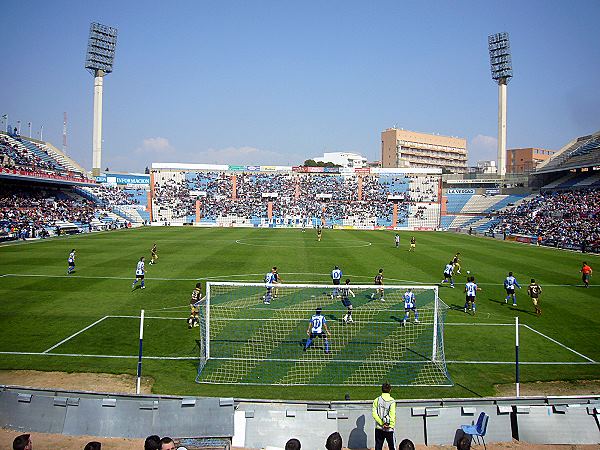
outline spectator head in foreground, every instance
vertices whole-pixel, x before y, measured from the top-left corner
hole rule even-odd
[[[341,436],[339,432],[335,432],[331,434],[330,434],[326,442],[326,449],[329,450],[341,450],[342,448],[342,440]]]
[[[301,448],[301,444],[299,440],[295,438],[293,438],[288,440],[285,446],[285,450],[300,450]]]
[[[160,449],[163,450],[175,450],[176,448],[175,444],[172,438],[168,437],[163,437],[160,441],[161,445]]]
[[[457,445],[457,450],[470,450],[471,446],[471,440],[470,436],[464,435],[458,440]]]
[[[391,391],[391,386],[389,382],[384,382],[382,385],[382,392],[385,393],[390,393]]]
[[[405,439],[401,441],[399,445],[398,450],[415,450],[415,447],[413,442],[409,439]]]
[[[84,450],[101,450],[101,443],[97,441],[90,441],[92,442],[88,442],[84,448]]]
[[[159,436],[157,435],[151,435],[146,438],[144,446],[144,450],[160,450],[161,448],[161,441]]]
[[[16,437],[13,442],[13,450],[31,450],[32,448],[32,443],[30,438],[30,434],[24,434]]]

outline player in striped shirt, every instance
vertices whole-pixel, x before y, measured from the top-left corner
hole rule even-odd
[[[331,334],[328,329],[326,318],[322,314],[322,310],[320,307],[316,309],[316,314],[311,317],[306,333],[309,336],[304,347],[304,352],[308,349],[316,337],[323,337],[325,342],[325,353],[329,353],[329,346],[328,337]]]
[[[68,257],[68,269],[67,274],[71,274],[75,269],[75,253],[76,253],[75,249],[72,249]]]
[[[353,323],[352,314],[353,306],[349,296],[355,297],[354,292],[350,289],[349,285],[351,280],[346,278],[344,287],[340,288],[342,304],[347,308],[347,313],[343,317],[344,323]]]
[[[444,278],[441,282],[441,283],[445,283],[450,282],[451,286],[449,287],[454,288],[453,271],[454,266],[453,261],[451,261],[445,266],[443,274]]]
[[[512,298],[512,306],[517,306],[515,290],[515,286],[521,289],[521,287],[514,276],[513,277],[513,272],[509,272],[508,275],[504,281],[504,287],[506,291],[506,295],[505,302],[507,305],[508,300]]]
[[[339,291],[337,287],[338,286],[340,285],[342,276],[343,274],[341,269],[336,265],[332,271],[331,276],[334,286],[336,286],[333,290],[331,295],[331,299],[332,299],[339,296]]]
[[[264,279],[266,290],[266,294],[262,297],[263,303],[267,305],[271,303],[272,295],[273,285],[277,283],[277,267],[274,266],[265,276]]]
[[[416,301],[415,294],[413,293],[411,287],[404,293],[403,297],[405,310],[405,315],[403,321],[403,326],[405,326],[407,321],[409,318],[410,311],[413,311],[415,319],[415,323],[419,323],[418,316],[418,312],[416,306]]]
[[[397,233],[396,233],[394,238],[395,240],[395,247],[398,248],[399,248],[400,244],[400,235]]]
[[[145,275],[145,261],[144,263],[145,258],[142,256],[138,262],[136,266],[136,277],[133,283],[132,284],[132,289],[135,289],[135,287],[138,281],[141,281],[141,289],[145,289],[145,283],[144,279]]]
[[[476,295],[477,291],[481,290],[475,282],[474,276],[467,277],[467,282],[465,286],[466,299],[464,307],[465,314],[469,308],[475,316],[476,308]]]

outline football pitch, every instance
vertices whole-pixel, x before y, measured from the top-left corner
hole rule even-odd
[[[325,230],[319,243],[313,230],[278,229],[147,227],[0,246],[0,369],[27,369],[49,371],[118,373],[136,374],[140,309],[145,309],[143,376],[153,377],[155,394],[319,400],[342,400],[347,393],[353,399],[370,399],[379,392],[375,386],[287,386],[252,384],[195,383],[199,351],[199,328],[187,329],[189,297],[197,281],[219,281],[260,282],[272,266],[277,266],[284,283],[331,284],[330,272],[336,264],[354,284],[371,284],[378,269],[384,268],[385,284],[438,284],[444,267],[456,252],[461,252],[462,274],[456,276],[456,289],[441,284],[438,295],[449,307],[444,328],[444,349],[452,387],[395,387],[395,398],[424,398],[494,396],[494,385],[515,383],[515,316],[520,317],[520,382],[600,379],[600,314],[598,310],[600,286],[593,277],[590,289],[583,289],[579,272],[583,259],[600,271],[600,257],[469,236],[438,232],[401,232],[400,249],[394,246],[394,231]],[[467,269],[481,288],[475,316],[463,312]],[[523,289],[517,291],[518,305],[505,304],[502,283],[509,270],[514,272]],[[525,288],[532,277],[542,285],[541,316],[537,318]],[[130,289],[139,256],[146,256],[146,289]],[[67,275],[67,256],[73,247],[77,252],[75,273]],[[158,264],[149,265],[151,244],[158,244]],[[416,252],[408,252],[410,235],[416,235]],[[210,361],[206,372],[214,371],[218,362]],[[338,323],[331,322],[332,342]],[[305,325],[299,328],[298,342],[307,337],[301,333]],[[240,333],[232,324],[230,334]],[[369,329],[359,331],[368,338]]]

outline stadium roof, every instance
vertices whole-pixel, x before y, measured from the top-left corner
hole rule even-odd
[[[600,166],[600,130],[593,134],[579,137],[571,141],[548,160],[541,164],[535,173],[548,173],[596,166]]]

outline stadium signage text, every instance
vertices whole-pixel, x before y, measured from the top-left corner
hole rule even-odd
[[[449,188],[451,189],[447,189],[446,193],[449,194],[475,194],[475,189],[469,189],[453,188]]]

